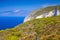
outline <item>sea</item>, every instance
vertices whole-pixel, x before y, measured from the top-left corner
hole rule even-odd
[[[18,25],[23,23],[23,21],[25,17],[0,17],[0,30],[4,30],[8,28],[13,28]]]

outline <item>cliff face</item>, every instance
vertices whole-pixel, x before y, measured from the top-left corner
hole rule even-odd
[[[54,16],[55,12],[55,6],[50,6],[52,7],[48,7],[41,9],[36,10],[31,13],[26,17],[25,16],[24,22],[26,22],[33,19],[44,18]],[[60,6],[57,6],[57,15],[59,15],[60,13]]]

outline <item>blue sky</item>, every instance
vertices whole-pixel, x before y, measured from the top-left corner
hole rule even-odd
[[[47,7],[47,6],[60,5],[60,0],[0,0],[0,16],[26,16],[32,11],[36,9]]]

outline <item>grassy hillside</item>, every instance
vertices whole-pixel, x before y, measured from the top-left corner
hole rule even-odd
[[[0,30],[0,40],[60,40],[60,16],[56,16],[54,17],[55,16],[47,18],[36,19],[29,21],[25,23],[19,25],[14,28],[10,29],[2,30]]]

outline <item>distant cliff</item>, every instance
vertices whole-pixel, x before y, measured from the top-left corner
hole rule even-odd
[[[35,10],[32,12],[26,17],[25,16],[24,22],[26,22],[33,19],[44,18],[53,16],[55,13],[55,6],[51,6],[49,7],[43,8],[36,10]],[[57,10],[56,8],[57,12],[57,16],[58,15],[60,14],[60,6],[57,6]]]

